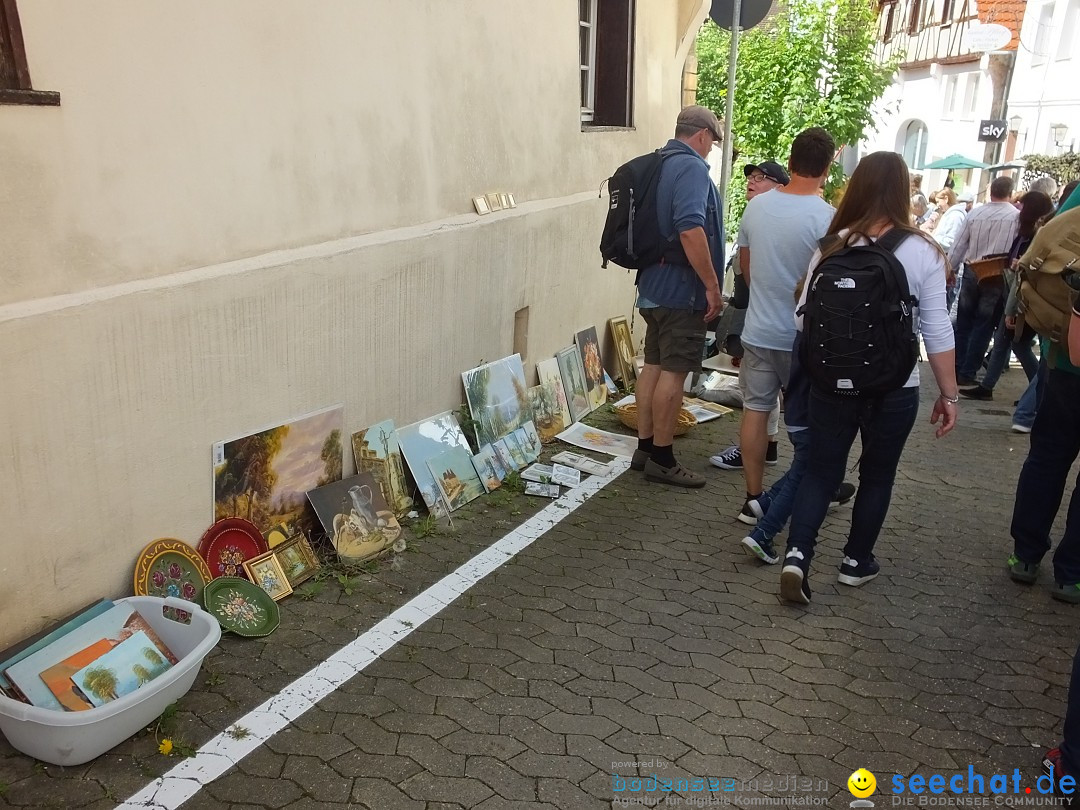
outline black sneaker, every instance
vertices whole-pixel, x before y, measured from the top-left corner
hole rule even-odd
[[[752,526],[756,526],[759,519],[763,517],[768,510],[771,500],[767,492],[764,492],[755,498],[747,498],[740,512],[736,517],[739,521]]]
[[[778,463],[778,441],[769,441],[768,443],[765,461],[765,465],[774,466]]]
[[[845,556],[839,570],[838,582],[847,585],[857,587],[877,577],[881,568],[872,555],[867,559],[861,562]]]
[[[718,454],[711,456],[709,460],[712,465],[721,469],[730,470],[743,470],[741,451],[739,447],[733,445]]]
[[[780,597],[785,601],[808,605],[811,601],[811,593],[808,581],[808,575],[809,561],[800,549],[793,547],[787,549],[780,580]]]
[[[841,483],[831,500],[829,505],[829,509],[833,509],[848,503],[854,496],[857,490],[856,486],[848,482]]]
[[[746,552],[755,557],[768,564],[776,564],[781,559],[774,549],[773,540],[764,536],[760,529],[755,528],[750,534],[742,540],[742,544]]]
[[[957,392],[964,398],[976,400],[993,400],[993,393],[992,389],[986,388],[980,384],[971,388],[961,389]]]

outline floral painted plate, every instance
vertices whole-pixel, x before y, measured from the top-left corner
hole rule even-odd
[[[180,540],[171,538],[162,538],[149,543],[139,555],[134,571],[134,594],[139,596],[176,597],[199,604],[205,584],[213,578],[205,562],[190,545]]]
[[[233,517],[218,520],[205,532],[198,544],[198,550],[209,567],[212,578],[225,576],[246,578],[243,562],[269,551],[269,545],[255,525],[244,519]]]
[[[203,602],[207,611],[215,616],[223,629],[245,637],[259,637],[268,635],[278,627],[280,620],[278,604],[261,588],[247,580],[238,577],[224,576],[215,579],[208,583],[203,592]]]

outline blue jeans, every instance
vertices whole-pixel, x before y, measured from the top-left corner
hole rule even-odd
[[[972,272],[965,268],[962,278],[957,307],[957,315],[955,325],[955,341],[956,373],[959,378],[974,380],[981,367],[988,346],[1004,305],[1003,284],[992,282],[980,285]]]
[[[1076,403],[1080,402],[1080,375],[1051,368],[1030,437],[1030,448],[1019,477],[1011,526],[1015,555],[1025,562],[1037,564],[1051,547],[1050,532],[1063,498],[1066,481],[1073,463],[1080,452],[1080,421],[1076,417]],[[1061,584],[1072,585],[1080,582],[1080,476],[1070,498],[1064,533],[1053,558],[1055,580]]]
[[[1019,340],[1014,341],[1014,333],[1005,326],[1004,315],[999,320],[994,337],[994,342],[985,374],[981,383],[983,387],[993,390],[1009,360],[1010,355],[1014,353],[1020,362],[1029,381],[1035,376],[1039,361],[1032,348],[1033,335],[1027,328]]]
[[[842,481],[850,449],[857,434],[861,434],[863,447],[859,463],[859,486],[853,509],[845,556],[861,562],[871,556],[889,507],[897,468],[906,440],[914,425],[919,405],[919,387],[898,389],[876,400],[839,397],[812,391],[810,403],[810,451],[807,471],[796,494],[787,546],[800,548],[808,560],[812,558],[818,531],[825,517],[832,497]]]
[[[809,456],[810,431],[806,429],[787,433],[794,449],[794,455],[790,466],[783,476],[771,487],[768,493],[770,500],[768,511],[758,522],[756,529],[767,539],[771,540],[783,529],[791,515],[796,493],[805,473]]]
[[[1047,374],[1046,361],[1040,358],[1036,373],[1030,380],[1027,387],[1019,399],[1012,420],[1013,424],[1029,428],[1033,426],[1037,414],[1038,406],[1044,392]]]

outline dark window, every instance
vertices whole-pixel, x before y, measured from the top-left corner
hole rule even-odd
[[[943,0],[942,7],[941,22],[943,25],[951,23],[953,18],[953,0]]]
[[[882,36],[883,42],[887,43],[891,41],[895,34],[896,2],[887,2],[881,8],[881,14],[885,15],[884,29]]]
[[[16,0],[0,0],[0,103],[55,105],[60,104],[60,95],[56,92],[37,91],[32,88],[17,7]]]
[[[913,0],[911,10],[908,27],[908,33],[911,35],[917,34],[922,28],[922,22],[921,18],[922,10],[922,4],[921,0]]]
[[[581,120],[585,125],[629,127],[633,124],[634,0],[579,0],[579,36],[581,91]]]

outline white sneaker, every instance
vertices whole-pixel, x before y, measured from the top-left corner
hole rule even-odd
[[[1011,430],[1016,433],[1025,434],[1031,434],[1031,428],[1026,426],[1014,423],[1011,427]]]

